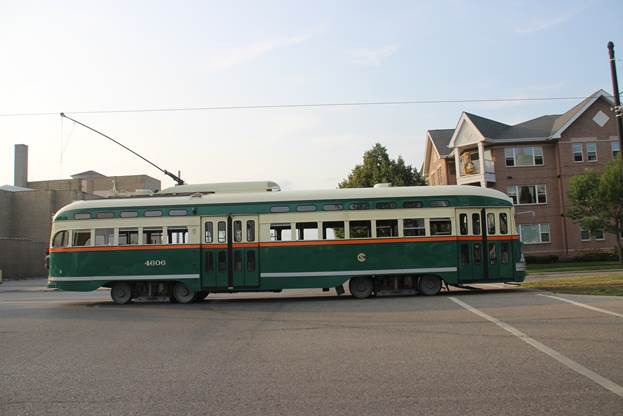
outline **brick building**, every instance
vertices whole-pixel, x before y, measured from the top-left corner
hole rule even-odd
[[[431,185],[463,184],[495,188],[506,193],[515,201],[517,222],[526,255],[571,257],[594,251],[609,250],[616,245],[615,236],[601,232],[589,233],[563,215],[570,206],[566,196],[571,178],[589,169],[600,170],[620,153],[615,117],[611,109],[614,100],[605,91],[600,90],[562,114],[546,115],[514,125],[510,125],[466,112],[462,113],[455,129],[431,130],[427,132],[426,151],[423,173]]]

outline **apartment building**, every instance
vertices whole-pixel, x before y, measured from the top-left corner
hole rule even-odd
[[[538,256],[553,255],[571,257],[594,251],[611,249],[615,244],[615,237],[600,231],[591,233],[583,229],[564,215],[570,204],[566,196],[571,178],[589,169],[600,170],[620,154],[612,97],[603,90],[599,90],[562,114],[546,115],[514,125],[507,124],[466,112],[462,113],[455,129],[428,130],[426,141],[426,152],[423,172],[430,185],[462,184],[495,188],[508,194],[516,204],[516,219],[526,255]]]

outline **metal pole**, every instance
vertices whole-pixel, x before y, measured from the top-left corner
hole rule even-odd
[[[607,45],[609,53],[609,56],[614,99],[614,109],[620,148],[619,155],[620,158],[623,158],[623,109],[621,106],[615,61],[614,44],[612,41],[609,41]],[[621,173],[623,178],[623,168]]]

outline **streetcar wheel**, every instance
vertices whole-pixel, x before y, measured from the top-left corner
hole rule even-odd
[[[120,305],[126,304],[130,301],[132,297],[131,288],[129,284],[124,282],[118,282],[113,285],[110,292],[113,302]]]
[[[442,282],[440,278],[436,276],[432,275],[425,275],[420,277],[418,283],[417,288],[418,292],[426,296],[432,296],[437,295],[440,291],[442,286]]]
[[[195,294],[194,302],[198,302],[202,301],[208,296],[209,292],[207,291],[200,291]]]
[[[369,297],[372,293],[373,289],[373,283],[371,278],[367,277],[355,277],[350,279],[349,284],[349,289],[352,296],[356,298],[361,299]]]
[[[195,296],[195,292],[191,290],[185,285],[181,283],[175,283],[173,290],[173,296],[175,300],[179,303],[184,304],[189,303],[193,300]]]

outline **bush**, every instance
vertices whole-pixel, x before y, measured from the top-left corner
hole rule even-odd
[[[564,260],[566,262],[579,262],[602,261],[614,261],[619,260],[615,250],[610,251],[594,251],[581,254]]]
[[[555,255],[546,255],[544,256],[525,256],[526,263],[529,264],[546,264],[555,263],[559,261],[559,257]]]

